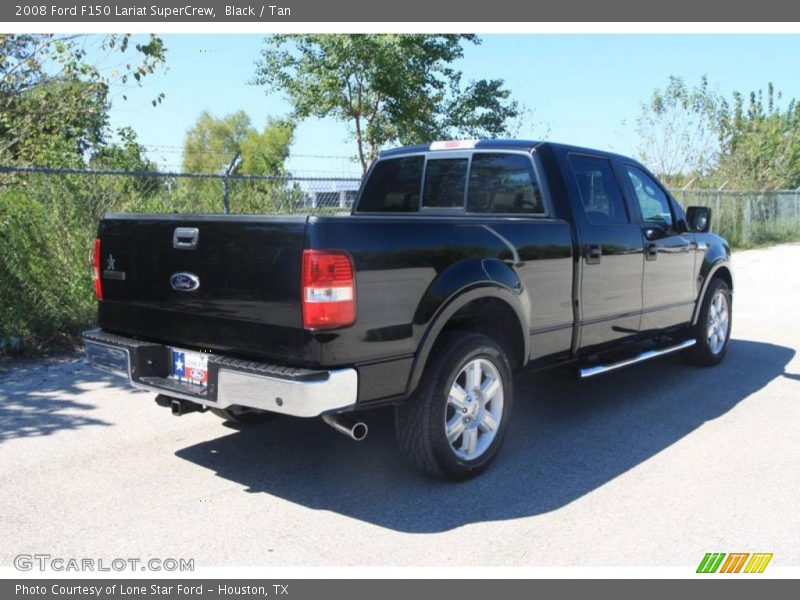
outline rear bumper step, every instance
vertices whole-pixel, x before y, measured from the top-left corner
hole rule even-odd
[[[632,357],[612,363],[587,366],[578,370],[581,379],[591,377],[641,362],[688,348],[696,344],[696,339],[689,339],[672,346],[642,352]]]
[[[182,382],[169,377],[171,347],[107,333],[97,328],[83,334],[87,358],[91,365],[101,370],[124,377],[134,387],[207,406],[223,409],[233,406],[238,406],[301,417],[314,417],[329,413],[342,412],[354,408],[357,399],[358,375],[356,369],[316,370],[285,367],[236,359],[212,354],[208,354],[208,386],[202,386]]]

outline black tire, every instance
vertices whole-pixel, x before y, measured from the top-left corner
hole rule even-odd
[[[396,408],[395,421],[397,438],[402,451],[417,468],[432,476],[456,480],[465,480],[477,475],[487,468],[496,455],[506,433],[513,403],[513,389],[511,367],[503,349],[489,337],[469,332],[448,332],[443,334],[434,348],[417,389],[404,403]],[[454,409],[448,405],[451,387],[466,365],[476,359],[487,361],[494,367],[502,386],[501,409],[502,413],[494,436],[480,455],[470,461],[459,456],[448,440],[445,429],[448,412]],[[477,416],[472,427],[480,429]]]
[[[692,329],[692,334],[698,343],[682,352],[684,360],[689,364],[706,367],[717,365],[723,360],[727,351],[732,327],[732,297],[727,283],[722,278],[714,278],[709,284],[702,302],[698,317],[697,323]],[[717,294],[723,294],[727,307],[727,329],[722,346],[715,351],[709,339],[708,332],[709,314],[712,302]]]
[[[222,409],[214,408],[209,408],[209,411],[223,420],[244,425],[249,425],[262,423],[271,420],[276,415],[267,411]]]

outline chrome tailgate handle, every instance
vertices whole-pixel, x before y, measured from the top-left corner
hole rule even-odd
[[[173,241],[173,247],[177,249],[188,250],[193,250],[197,247],[199,236],[199,228],[179,227],[174,230]]]

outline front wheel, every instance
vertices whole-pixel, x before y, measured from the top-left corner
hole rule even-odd
[[[730,338],[732,319],[732,311],[731,292],[726,282],[719,278],[715,278],[710,283],[700,309],[698,320],[693,332],[697,343],[683,352],[684,360],[690,364],[698,366],[712,366],[718,364],[725,356]]]
[[[511,369],[504,350],[491,339],[482,335],[464,332],[447,332],[437,343],[417,389],[396,411],[395,419],[398,442],[405,455],[419,468],[430,475],[457,480],[464,480],[479,474],[491,463],[497,453],[505,435],[513,402]]]

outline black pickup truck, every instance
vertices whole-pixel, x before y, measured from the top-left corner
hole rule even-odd
[[[256,422],[277,413],[320,418],[354,439],[363,439],[368,427],[351,416],[377,406],[395,405],[397,439],[402,450],[422,471],[459,480],[478,474],[492,461],[505,435],[515,401],[512,373],[569,364],[583,378],[679,350],[691,365],[714,365],[724,358],[730,333],[733,283],[728,243],[709,232],[710,211],[702,207],[682,208],[650,172],[635,160],[610,153],[546,142],[492,140],[473,142],[439,142],[383,152],[368,170],[351,215],[325,216],[159,215],[109,214],[100,222],[94,257],[94,281],[99,303],[99,328],[83,334],[88,358],[97,367],[125,376],[133,386],[158,393],[157,402],[178,414],[209,410],[229,420]]]

